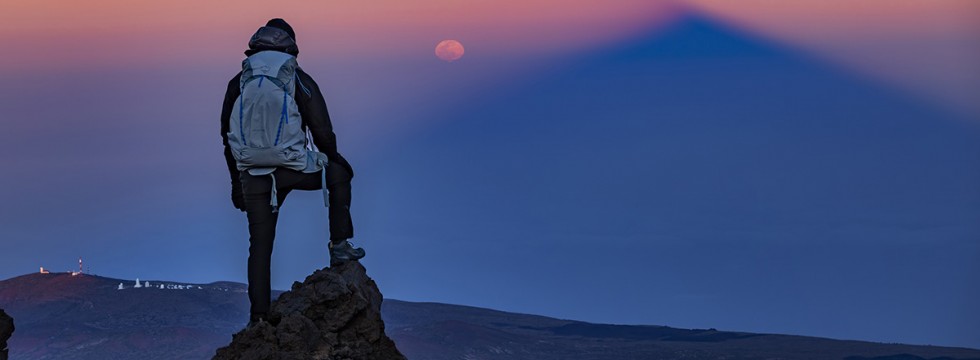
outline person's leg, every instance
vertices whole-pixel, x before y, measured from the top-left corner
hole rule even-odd
[[[344,167],[337,164],[330,164],[327,168],[326,180],[328,191],[328,215],[330,234],[330,239],[336,243],[353,237],[353,226],[350,212],[351,198],[351,184],[352,176]],[[321,172],[305,174],[302,180],[295,185],[294,189],[307,190],[321,190]]]
[[[352,174],[343,166],[339,164],[330,164],[326,170],[326,183],[328,190],[328,214],[330,233],[330,267],[337,266],[345,262],[358,260],[366,256],[363,248],[356,248],[347,240],[353,237],[353,227],[350,213],[351,195],[351,186]],[[322,190],[322,171],[317,173],[305,174],[303,180],[297,183],[295,188],[306,190]]]
[[[248,293],[251,304],[250,312],[254,316],[265,316],[269,311],[271,292],[270,274],[271,260],[278,216],[278,212],[273,212],[270,203],[272,181],[268,175],[262,176],[253,176],[243,173],[242,180],[250,239],[248,263]],[[277,186],[277,199],[281,208],[289,189]]]
[[[338,164],[327,167],[326,179],[328,190],[328,200],[329,206],[328,213],[330,236],[331,241],[335,243],[354,237],[352,220],[350,211],[351,201],[351,185],[352,175],[343,167]]]
[[[353,237],[353,226],[350,213],[351,197],[351,186],[352,174],[343,166],[339,164],[332,164],[326,168],[326,182],[329,193],[328,198],[329,206],[328,215],[330,226],[330,266],[334,267],[350,261],[356,261],[366,256],[363,248],[356,248],[347,240]]]

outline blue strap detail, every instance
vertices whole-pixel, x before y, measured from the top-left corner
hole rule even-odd
[[[288,119],[286,115],[287,113],[287,106],[286,97],[288,93],[284,91],[283,103],[280,120],[277,130],[276,139],[275,137],[274,145],[278,145],[278,140],[279,140],[284,121],[288,124]]]
[[[311,91],[303,84],[301,80],[298,79],[298,70],[294,72],[294,77],[295,81],[299,84],[301,88],[307,96],[311,96]]]
[[[281,118],[284,119],[285,124],[288,124],[287,107],[287,98],[288,92],[284,91],[283,100],[283,105],[281,114]]]
[[[277,189],[276,183],[276,179],[274,175],[274,173],[269,174],[272,179],[271,196],[270,204],[272,207],[272,212],[274,213],[278,212]]]
[[[265,77],[263,76],[259,78],[261,79],[260,80],[257,86],[257,87],[261,87],[263,81]]]
[[[244,96],[243,92],[240,96],[239,101],[239,120],[240,136],[244,145],[247,145],[247,141],[244,133],[243,124],[243,108]]]

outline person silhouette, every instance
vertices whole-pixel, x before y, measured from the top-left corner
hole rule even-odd
[[[249,41],[243,68],[229,81],[221,113],[221,134],[232,187],[231,196],[234,207],[246,213],[249,233],[248,280],[248,294],[250,301],[250,325],[262,321],[276,322],[269,315],[271,290],[270,279],[271,258],[278,216],[278,208],[292,190],[322,190],[328,207],[330,267],[349,261],[355,261],[365,256],[364,250],[353,246],[349,240],[354,236],[350,211],[353,170],[350,164],[337,150],[336,138],[323,96],[316,82],[295,63],[298,49],[293,28],[281,18],[274,18],[258,29]],[[266,116],[270,107],[275,114]],[[290,123],[290,117],[301,120]],[[272,138],[273,131],[276,135],[274,146]]]

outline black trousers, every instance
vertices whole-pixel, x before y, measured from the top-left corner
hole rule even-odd
[[[271,291],[270,276],[271,258],[279,212],[274,212],[270,204],[272,180],[269,175],[253,176],[243,171],[240,178],[242,183],[250,238],[248,265],[248,290],[252,314],[263,314],[269,311]],[[328,212],[330,239],[337,241],[353,238],[353,227],[350,214],[352,174],[341,164],[330,164],[326,169],[326,180],[328,191]],[[287,195],[293,190],[321,190],[321,172],[309,173],[283,168],[279,168],[273,173],[276,179],[277,198],[280,210]]]

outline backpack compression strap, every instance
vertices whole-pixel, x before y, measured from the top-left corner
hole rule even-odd
[[[272,178],[271,195],[270,205],[272,206],[272,212],[274,213],[278,212],[278,205],[277,192],[276,179],[273,173],[269,173],[270,177]]]
[[[321,182],[323,199],[325,207],[329,207],[329,192],[327,186],[326,178],[327,168],[329,165],[328,161],[318,160],[318,162],[321,166]],[[276,179],[274,173],[269,173],[272,180],[270,205],[272,206],[272,212],[274,213],[278,212],[278,205]]]

